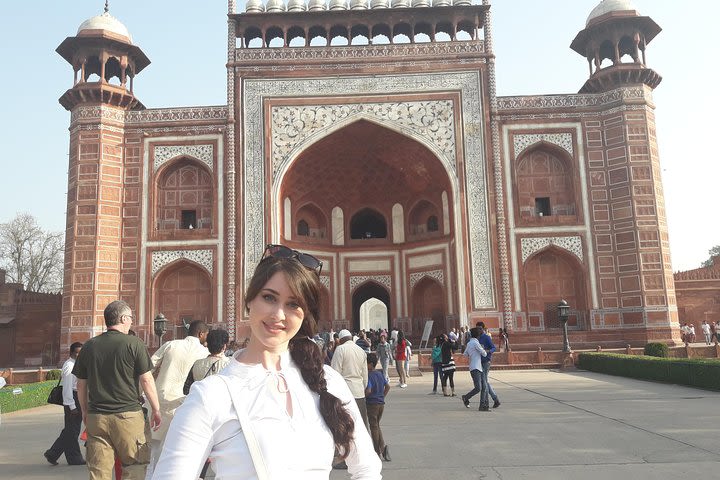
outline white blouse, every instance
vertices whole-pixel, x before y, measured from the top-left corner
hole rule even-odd
[[[217,480],[257,479],[255,469],[225,382],[217,376],[223,375],[244,386],[240,396],[248,407],[248,415],[271,479],[329,479],[334,455],[333,438],[319,411],[319,395],[309,390],[288,351],[281,356],[281,370],[277,373],[268,371],[260,364],[250,365],[237,361],[238,351],[228,366],[217,375],[193,383],[189,395],[176,412],[168,433],[161,456],[152,476],[152,480],[196,480],[206,459],[211,457]],[[343,378],[332,368],[324,366],[328,391],[343,401],[354,421],[354,437],[346,463],[353,479],[380,479],[382,466],[349,388]],[[282,382],[279,375],[285,379],[292,403],[292,417],[288,414],[285,403],[286,395],[276,393]]]

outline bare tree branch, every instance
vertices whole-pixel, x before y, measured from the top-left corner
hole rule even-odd
[[[50,292],[56,292],[62,290],[63,271],[64,235],[59,232],[46,232],[37,224],[37,220],[30,214],[24,213],[18,215],[9,222],[0,224],[0,268],[6,269],[8,281],[15,283],[22,283],[27,291]]]

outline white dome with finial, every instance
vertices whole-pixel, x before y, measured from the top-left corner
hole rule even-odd
[[[327,7],[326,0],[309,0],[308,6],[308,10],[311,11],[322,11],[327,10]]]
[[[329,6],[329,10],[347,10],[349,9],[348,2],[347,0],[331,0]]]
[[[307,10],[307,6],[305,0],[289,0],[287,9],[294,12],[299,11],[305,11]]]
[[[632,4],[631,0],[602,0],[591,12],[587,20],[586,25],[590,25],[591,21],[604,15],[611,12],[637,12],[636,7]]]
[[[77,33],[79,36],[83,31],[100,30],[104,30],[127,38],[130,43],[132,43],[132,38],[126,26],[114,17],[109,14],[109,3],[107,0],[105,3],[104,13],[93,17],[83,22],[78,28]]]
[[[282,12],[286,11],[286,6],[284,0],[268,0],[267,4],[266,5],[266,11],[269,12]]]
[[[261,13],[265,11],[265,7],[262,0],[248,0],[246,4],[246,13]]]

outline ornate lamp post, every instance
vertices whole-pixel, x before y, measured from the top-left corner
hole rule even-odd
[[[162,337],[166,331],[167,320],[162,313],[158,313],[154,320],[154,330],[155,334],[159,337],[159,347],[163,346],[162,345]]]
[[[567,302],[563,298],[560,302],[557,307],[558,312],[558,316],[563,326],[563,353],[571,353],[572,351],[569,343],[567,325],[570,307]]]

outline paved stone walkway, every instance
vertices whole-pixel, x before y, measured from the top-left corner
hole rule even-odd
[[[491,372],[491,380],[501,399],[501,407],[490,413],[477,412],[477,400],[467,410],[458,398],[428,395],[432,382],[431,375],[411,378],[408,389],[391,389],[382,425],[385,437],[390,447],[393,461],[384,464],[383,478],[400,480],[559,479],[608,480],[614,478],[648,479],[665,478],[720,478],[720,438],[718,434],[720,393],[577,371],[565,372],[535,370]],[[0,427],[0,480],[31,480],[87,477],[85,467],[49,466],[41,455],[61,430],[62,414],[58,407],[47,406],[27,411],[4,415]],[[456,390],[459,394],[469,390],[471,383],[468,372],[456,372]],[[349,478],[346,472],[333,471],[331,480]]]

